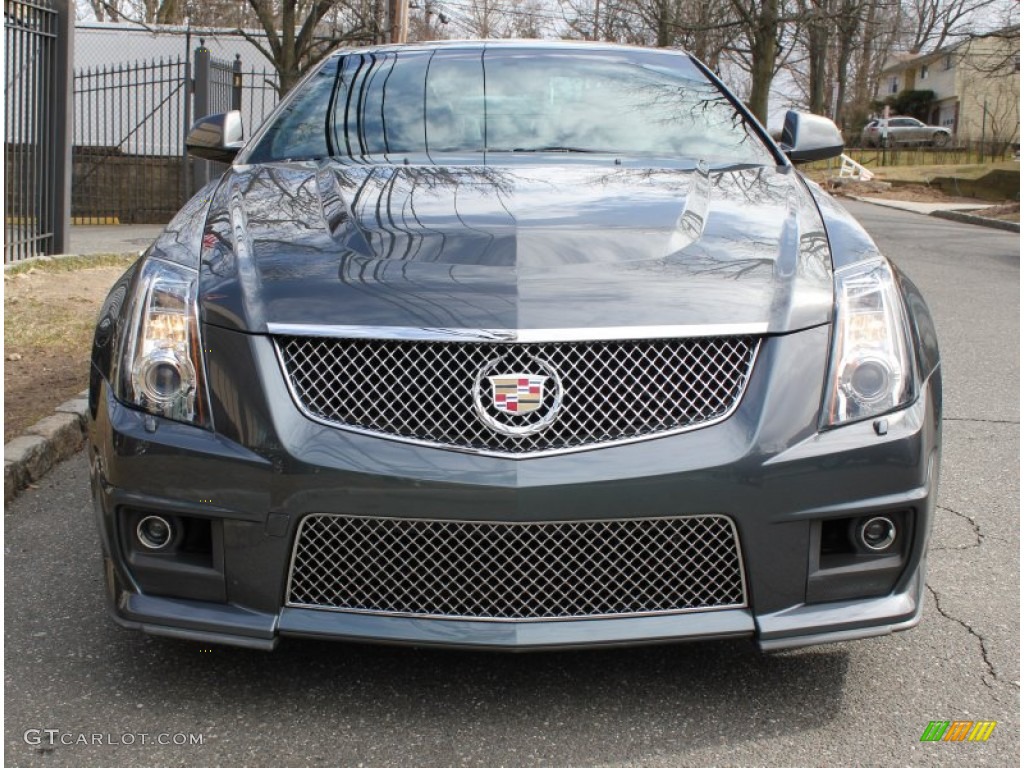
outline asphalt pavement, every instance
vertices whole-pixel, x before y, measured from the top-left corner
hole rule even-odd
[[[425,766],[936,765],[1018,765],[1019,755],[1019,236],[854,202],[848,206],[925,293],[936,317],[942,349],[946,400],[940,505],[930,547],[927,604],[919,628],[888,637],[763,656],[745,642],[707,643],[600,651],[513,655],[434,651],[286,640],[271,654],[154,638],[119,629],[105,614],[100,564],[82,454],[65,463],[6,508],[5,753],[8,765],[83,766],[281,766],[304,765]],[[932,720],[993,720],[998,724],[986,743],[921,743],[919,737]]]
[[[83,255],[118,253],[136,253],[147,248],[164,228],[160,225],[146,224],[125,224],[123,225],[77,225],[71,227],[69,253]]]

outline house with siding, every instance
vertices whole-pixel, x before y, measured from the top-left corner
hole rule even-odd
[[[1020,132],[1020,40],[1018,26],[982,36],[973,37],[926,54],[896,56],[891,58],[881,72],[876,98],[881,101],[905,91],[932,91],[934,96],[924,120],[930,124],[948,127],[960,141],[989,141],[1018,143]]]

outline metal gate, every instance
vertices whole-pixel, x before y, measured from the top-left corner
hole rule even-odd
[[[246,131],[254,129],[277,104],[276,77],[273,70],[244,70],[240,59],[231,62],[215,59],[201,40],[192,60],[182,58],[81,69],[74,74],[74,131],[72,216],[75,224],[167,223],[195,191],[224,171],[228,165],[189,158],[185,150],[185,137],[195,118],[240,108],[248,113]],[[243,106],[243,93],[250,97],[253,103]]]
[[[4,263],[15,262],[35,255],[63,253],[68,245],[69,178],[70,162],[69,78],[74,16],[74,3],[58,0],[5,0],[5,183],[5,218]]]
[[[188,187],[182,137],[188,122],[187,62],[179,59],[81,70],[74,75],[74,133],[72,215],[76,224],[167,223],[187,198]]]

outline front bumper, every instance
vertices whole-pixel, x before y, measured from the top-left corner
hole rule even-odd
[[[828,341],[827,327],[766,340],[742,404],[728,421],[695,432],[577,453],[524,460],[479,456],[404,444],[314,424],[299,413],[290,398],[269,339],[206,328],[207,346],[218,351],[208,362],[212,390],[234,396],[214,398],[215,433],[147,416],[118,404],[103,381],[92,393],[91,452],[95,506],[106,562],[111,605],[118,623],[155,634],[270,649],[283,636],[490,649],[523,650],[747,637],[769,650],[878,635],[915,626],[921,615],[926,547],[937,483],[940,390],[937,377],[926,383],[914,405],[886,417],[886,431],[868,421],[821,433],[816,429]],[[505,621],[389,616],[284,606],[293,543],[300,521],[311,513],[474,521],[532,522],[714,514],[729,516],[737,526],[747,583],[747,607],[666,615]],[[823,522],[887,512],[902,514],[911,522],[900,561],[826,568],[820,555]],[[200,517],[212,522],[212,555],[200,563],[159,561],[129,552],[123,521],[127,509]]]

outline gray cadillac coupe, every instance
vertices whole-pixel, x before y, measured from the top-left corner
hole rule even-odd
[[[340,51],[311,73],[248,140],[237,111],[199,120],[188,141],[194,155],[233,164],[193,198],[109,294],[96,330],[90,386],[90,472],[110,599],[117,622],[155,634],[269,649],[285,636],[498,649],[536,649],[745,637],[767,650],[879,635],[915,626],[921,616],[925,556],[937,486],[942,398],[934,325],[922,297],[847,213],[795,170],[793,163],[838,155],[843,141],[831,121],[792,111],[778,146],[713,74],[685,53],[595,44],[455,42]]]

